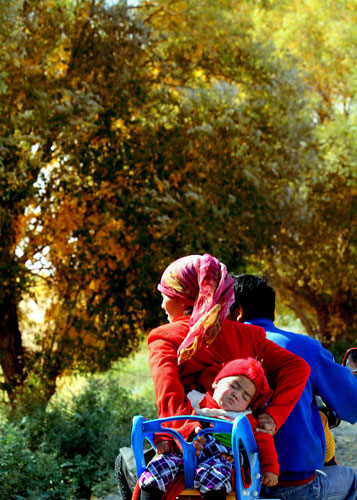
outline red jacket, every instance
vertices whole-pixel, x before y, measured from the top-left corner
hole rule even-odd
[[[270,387],[274,390],[273,397],[265,410],[274,420],[279,430],[298,400],[304,388],[310,372],[310,367],[303,359],[280,347],[266,338],[264,329],[256,326],[226,320],[223,324],[220,332],[212,344],[196,353],[192,358],[178,367],[177,362],[177,350],[189,331],[188,325],[189,317],[184,317],[173,323],[161,326],[151,331],[148,338],[148,342],[150,354],[149,360],[151,372],[154,384],[157,404],[160,418],[175,415],[195,414],[190,402],[186,396],[191,389],[200,389],[197,385],[198,378],[204,369],[212,365],[217,365],[216,375],[223,364],[233,359],[251,357],[258,359],[265,370]],[[194,422],[170,422],[170,426],[182,432],[183,437],[187,439],[196,426]],[[168,439],[162,435],[158,440]],[[204,392],[210,388],[206,387]]]

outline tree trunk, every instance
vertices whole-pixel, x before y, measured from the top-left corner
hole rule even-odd
[[[0,304],[0,359],[4,380],[2,387],[7,393],[11,403],[14,404],[14,398],[17,388],[22,386],[25,378],[24,361],[24,353],[21,336],[18,324],[17,306],[14,298],[5,292],[4,299]]]

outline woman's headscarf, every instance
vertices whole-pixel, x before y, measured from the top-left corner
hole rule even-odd
[[[178,365],[192,357],[196,351],[209,345],[215,340],[221,328],[221,323],[225,320],[234,301],[234,281],[227,271],[226,266],[209,254],[204,254],[203,256],[193,255],[181,258],[172,263],[165,271],[158,286],[158,290],[168,297],[180,300],[189,306],[194,306],[189,323],[189,331],[185,339],[178,349]]]

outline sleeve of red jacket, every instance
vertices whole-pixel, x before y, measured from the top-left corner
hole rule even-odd
[[[181,335],[169,335],[165,336],[165,331],[161,330],[159,335],[157,329],[152,331],[149,337],[148,342],[150,354],[149,361],[150,367],[155,389],[156,402],[158,407],[158,414],[160,418],[175,415],[188,415],[195,414],[190,402],[186,396],[182,385],[179,378],[179,369],[177,363],[177,350],[181,342]],[[180,432],[186,441],[199,422],[177,421],[169,424],[169,426]],[[155,442],[168,438],[166,436],[160,435]],[[179,324],[176,328],[180,328]]]
[[[285,421],[301,396],[307,381],[310,374],[310,366],[301,358],[293,354],[269,340],[264,338],[260,349],[261,361],[270,382],[274,382],[274,393],[268,405],[264,411],[272,417],[276,424],[278,430]]]
[[[248,415],[248,418],[252,427],[258,450],[258,455],[260,466],[261,473],[267,472],[271,472],[279,475],[279,468],[278,457],[275,448],[274,441],[273,437],[269,434],[260,432],[255,432],[255,428],[257,427],[257,422],[253,415]]]

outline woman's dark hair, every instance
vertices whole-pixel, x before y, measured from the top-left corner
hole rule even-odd
[[[241,274],[243,275],[233,276],[235,283],[234,287],[235,301],[232,310],[236,309],[241,305],[243,309],[243,320],[247,321],[254,318],[266,318],[274,321],[275,313],[275,292],[266,279],[258,276],[247,274]]]

